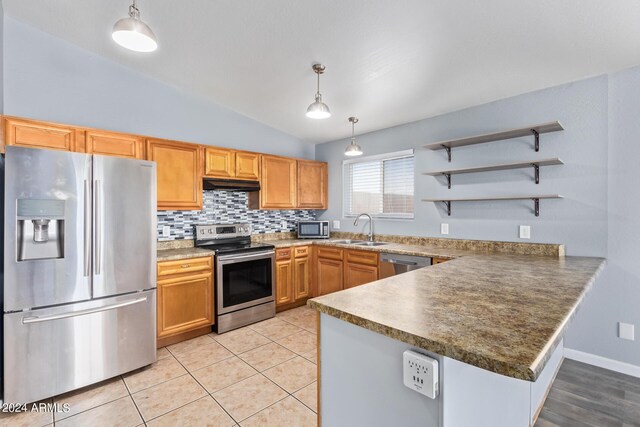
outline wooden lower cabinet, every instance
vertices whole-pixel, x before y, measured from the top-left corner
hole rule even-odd
[[[311,297],[311,283],[310,276],[311,278],[310,269],[311,264],[308,256],[304,256],[306,257],[294,259],[294,264],[293,268],[294,274],[294,299],[299,300]]]
[[[350,263],[345,263],[344,278],[344,287],[345,289],[357,286],[378,280],[378,267],[376,266],[365,265]]]
[[[276,253],[276,307],[302,302],[311,296],[310,248],[306,246],[301,247],[287,248],[277,248]]]
[[[449,261],[451,259],[443,258],[432,258],[432,265],[435,265]]]
[[[288,304],[294,302],[293,281],[293,266],[291,258],[287,259],[276,261],[276,306]]]
[[[339,291],[344,289],[343,284],[343,261],[334,259],[324,258],[317,258],[317,292],[319,296]]]
[[[157,336],[159,343],[172,337],[184,335],[202,329],[206,334],[214,322],[213,264],[212,257],[204,257],[184,260],[159,262],[158,267],[157,302]]]

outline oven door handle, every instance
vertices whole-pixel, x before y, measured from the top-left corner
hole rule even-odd
[[[231,254],[217,257],[218,261],[226,263],[230,263],[239,262],[245,260],[256,259],[267,258],[271,256],[275,256],[275,251],[265,251],[263,252],[259,252],[242,255]]]

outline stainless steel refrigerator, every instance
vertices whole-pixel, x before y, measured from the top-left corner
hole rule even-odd
[[[24,148],[8,146],[2,167],[4,212],[3,300],[3,402],[27,403],[49,397],[119,375],[154,362],[156,357],[156,172],[155,162],[67,152]]]

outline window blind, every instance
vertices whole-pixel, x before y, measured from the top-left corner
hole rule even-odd
[[[414,157],[413,150],[344,161],[344,213],[346,217],[361,213],[368,213],[376,217],[399,218],[414,218]]]

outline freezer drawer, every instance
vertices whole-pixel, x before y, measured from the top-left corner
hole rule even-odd
[[[156,358],[156,290],[147,291],[44,309],[4,314],[4,402],[27,403],[56,395],[116,376],[154,362]]]

